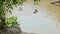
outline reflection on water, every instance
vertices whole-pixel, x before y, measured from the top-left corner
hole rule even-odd
[[[12,13],[12,16],[17,16],[18,17],[18,22],[20,23],[20,26],[23,32],[24,31],[24,32],[29,32],[30,33],[31,32],[31,33],[38,33],[38,34],[59,34],[59,31],[60,31],[59,27],[60,28],[60,25],[58,24],[58,27],[56,27],[57,25],[56,25],[58,22],[57,23],[56,16],[55,16],[55,12],[50,12],[50,11],[54,11],[55,9],[54,10],[51,9],[51,6],[50,7],[47,5],[44,6],[44,3],[39,5],[39,6],[34,6],[34,4],[33,3],[28,3],[21,6],[23,10],[22,11],[18,11],[19,10],[19,6],[17,8],[14,8],[13,13]],[[33,13],[34,11],[37,7],[38,13],[35,14]],[[47,9],[47,8],[49,8]],[[49,11],[49,10],[51,10]],[[50,15],[50,14],[52,14]],[[48,3],[47,3],[48,4]]]

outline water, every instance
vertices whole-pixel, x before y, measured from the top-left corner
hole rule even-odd
[[[49,11],[46,9],[47,8],[41,5],[42,6],[35,6],[31,3],[28,3],[21,6],[19,6],[16,8],[14,8],[12,15],[13,16],[17,16],[18,18],[18,23],[19,23],[22,30],[22,31],[32,33],[45,34],[59,34],[59,32],[56,32],[59,30],[60,32],[60,29],[56,28],[57,24],[56,26],[57,20],[56,21],[55,16],[51,15],[49,15]],[[35,8],[39,11],[35,14],[33,13],[35,9]],[[19,7],[22,7],[23,11],[18,11],[19,9]],[[60,26],[59,25],[59,27],[60,27]]]

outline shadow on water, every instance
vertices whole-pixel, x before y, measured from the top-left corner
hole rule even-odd
[[[60,7],[60,5],[54,4],[53,5]]]
[[[56,6],[60,7],[60,1],[55,1],[57,2],[55,2],[50,3]]]

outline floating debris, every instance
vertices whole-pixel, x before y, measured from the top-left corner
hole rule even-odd
[[[37,13],[38,11],[36,8],[35,11],[32,13]]]
[[[19,11],[22,11],[23,10],[22,7],[19,7]]]

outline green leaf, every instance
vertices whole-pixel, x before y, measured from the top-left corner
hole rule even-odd
[[[40,0],[34,0],[34,5],[38,5]]]
[[[13,16],[9,18],[8,18],[5,23],[6,23],[6,26],[11,26],[15,24],[19,24],[17,22],[17,17]]]

